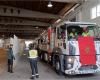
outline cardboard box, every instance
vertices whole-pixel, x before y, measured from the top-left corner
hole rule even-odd
[[[0,74],[6,69],[7,61],[7,51],[5,49],[1,48],[0,49]]]

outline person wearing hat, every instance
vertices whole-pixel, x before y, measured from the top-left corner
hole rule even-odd
[[[13,73],[13,60],[15,60],[15,58],[13,54],[12,46],[14,45],[10,44],[8,47],[8,56],[7,54],[8,58],[8,72]]]

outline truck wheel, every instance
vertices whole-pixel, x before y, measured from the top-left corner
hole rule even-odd
[[[60,65],[59,61],[56,61],[56,66],[55,67],[57,71],[60,69]]]
[[[60,61],[56,61],[55,66],[56,71],[60,76],[61,72],[61,68]]]

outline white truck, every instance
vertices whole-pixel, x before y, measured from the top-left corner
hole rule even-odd
[[[100,33],[99,29],[100,29],[95,23],[79,22],[64,22],[64,23],[58,26],[53,28],[49,28],[48,33],[46,40],[48,40],[45,44],[45,39],[44,42],[45,46],[47,46],[47,47],[43,49],[42,44],[41,42],[41,58],[45,61],[51,62],[53,67],[55,68],[58,73],[62,73],[62,72],[69,75],[84,74],[95,73],[100,71],[100,37],[99,33]],[[76,38],[72,39],[70,39],[69,35],[72,29],[73,27],[76,31],[78,36]],[[89,34],[91,35],[87,36],[82,36],[83,29],[84,27],[88,28]]]

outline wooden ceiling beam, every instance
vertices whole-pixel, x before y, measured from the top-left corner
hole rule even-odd
[[[63,16],[63,15],[75,5],[74,3],[69,3],[71,4],[66,4],[65,6],[58,14]]]
[[[7,28],[9,27],[3,27],[5,28],[0,27],[0,30],[18,30],[23,31],[21,30],[28,31],[40,31],[38,32],[43,31],[43,29],[39,29],[29,28],[28,27],[24,28],[9,28],[11,27]]]
[[[70,10],[75,4],[76,3],[68,3],[70,4],[66,4],[64,8],[58,12],[59,15],[64,16],[64,14]],[[58,20],[51,20],[51,23],[54,23]]]
[[[80,3],[84,0],[52,0],[50,1],[59,2],[70,3]]]
[[[46,13],[37,11],[35,11],[24,9],[14,7],[4,6],[0,6],[0,16],[4,16],[17,17],[31,18],[42,18],[53,19],[57,19],[61,18],[61,16],[53,14]]]
[[[47,30],[48,27],[44,26],[34,26],[22,25],[8,25],[0,24],[0,28],[5,28],[3,29],[7,28],[10,29],[8,28],[17,29],[15,28],[20,29],[27,29],[27,30],[31,29],[38,30],[36,29],[41,30]]]
[[[22,30],[24,31],[16,30],[6,30],[4,31],[0,30],[0,32],[5,33],[16,33],[29,34],[40,34],[42,32],[36,31],[26,31]]]
[[[11,22],[1,21],[0,24],[9,25],[20,25],[25,26],[23,25],[30,26],[50,26],[50,24],[48,23],[36,21],[33,21],[24,20],[20,21],[16,21],[18,22],[14,21]]]

